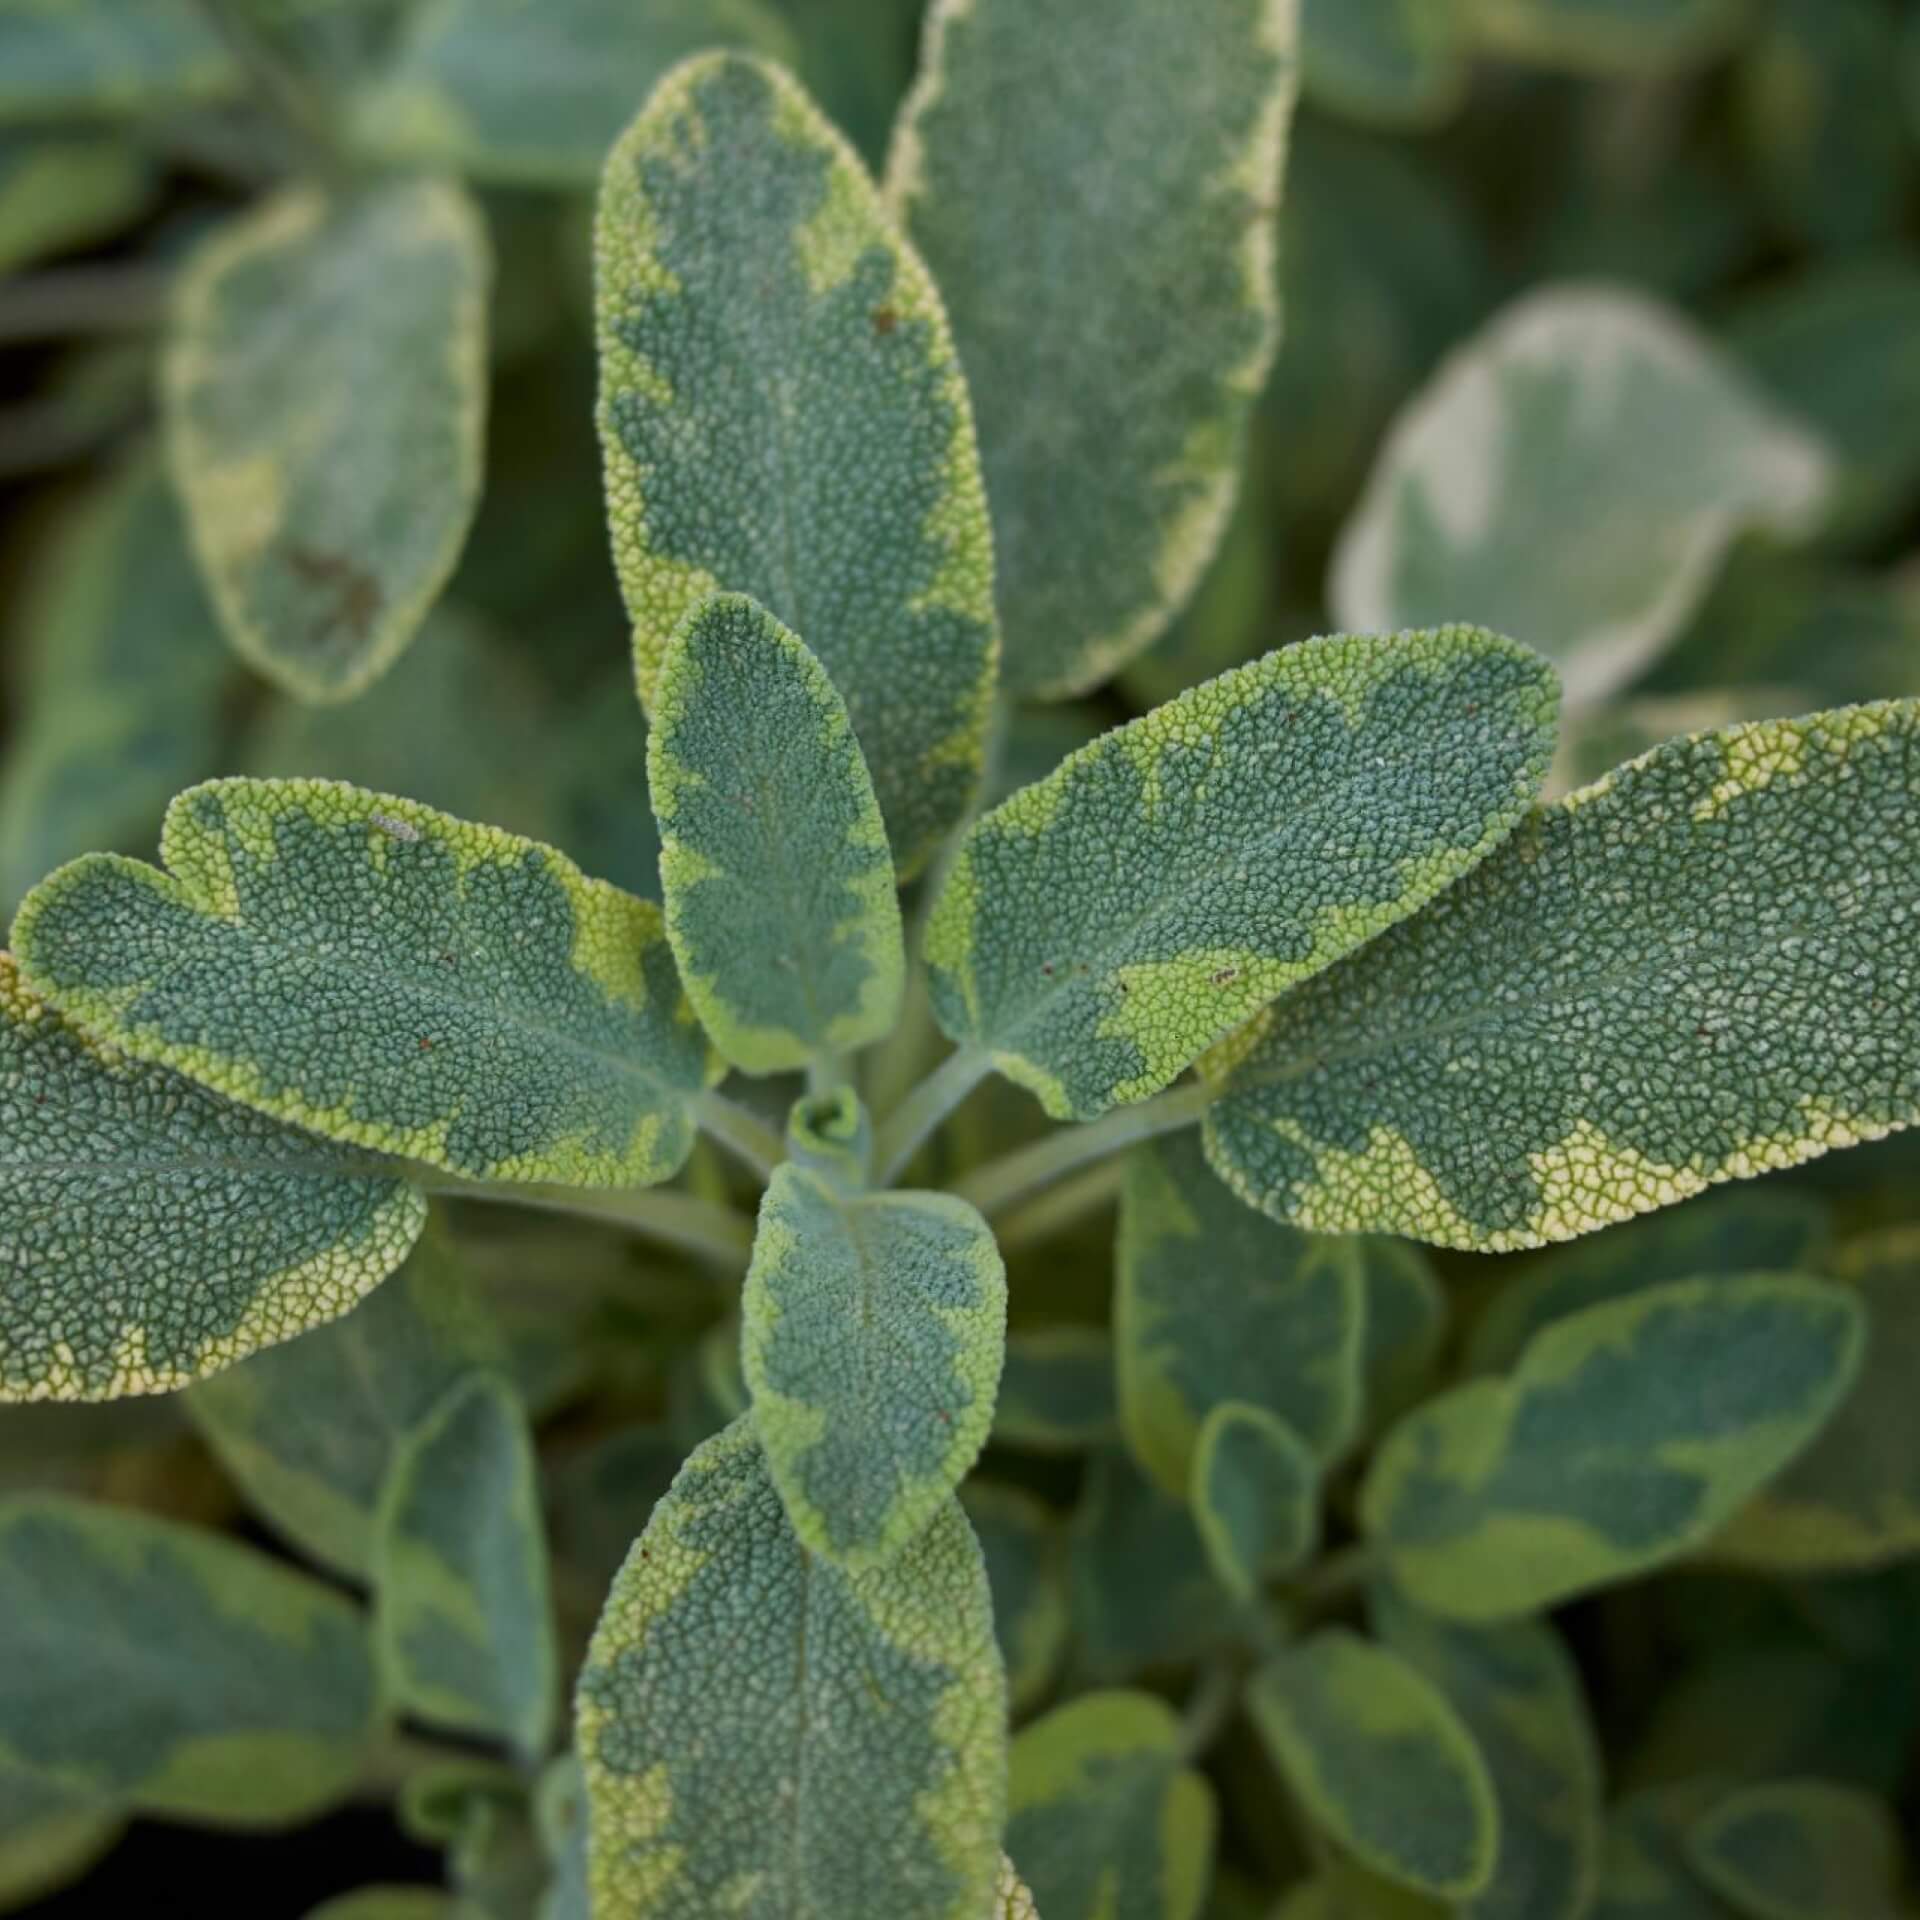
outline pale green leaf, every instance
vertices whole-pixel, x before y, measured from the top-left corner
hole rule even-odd
[[[1701,1878],[1749,1920],[1890,1920],[1913,1911],[1901,1897],[1902,1849],[1898,1827],[1886,1806],[1871,1796],[1821,1780],[1803,1779],[1737,1789],[1691,1823],[1686,1836],[1686,1856]]]
[[[1208,1168],[1196,1136],[1170,1135],[1137,1149],[1128,1162],[1115,1255],[1114,1327],[1120,1409],[1127,1442],[1138,1460],[1167,1492],[1184,1499],[1201,1424],[1217,1404],[1233,1400],[1281,1418],[1312,1454],[1329,1459],[1354,1435],[1360,1415],[1367,1295],[1367,1242],[1310,1235],[1272,1221],[1240,1202]]]
[[[233,1825],[277,1824],[310,1816],[345,1794],[359,1770],[381,1711],[364,1618],[333,1589],[217,1535],[84,1501],[23,1496],[0,1502],[0,1760],[60,1785],[141,1811]]]
[[[797,1533],[808,1548],[850,1568],[885,1562],[940,1512],[988,1436],[1002,1357],[1006,1307],[1005,1270],[989,1227],[964,1201],[938,1193],[846,1193],[820,1175],[788,1164],[776,1169],[764,1197],[743,1300],[742,1358],[768,1466]]]
[[[1604,1836],[1601,1759],[1579,1672],[1551,1625],[1528,1620],[1491,1627],[1462,1627],[1421,1613],[1388,1583],[1378,1583],[1371,1596],[1370,1620],[1386,1645],[1412,1665],[1445,1697],[1480,1749],[1498,1807],[1499,1844],[1493,1874],[1484,1889],[1456,1909],[1459,1920],[1583,1920],[1595,1894]]]
[[[1115,1355],[1107,1330],[1078,1324],[1015,1330],[1008,1335],[991,1436],[996,1444],[1038,1454],[1075,1454],[1106,1445],[1120,1436],[1115,1397]]]
[[[1301,84],[1304,95],[1316,105],[1366,123],[1398,128],[1429,126],[1448,118],[1464,97],[1467,78],[1467,49],[1459,0],[1301,0]]]
[[[989,1920],[1040,1920],[1031,1892],[1021,1879],[1010,1858],[1003,1854]]]
[[[240,75],[197,0],[46,0],[0,0],[0,121],[42,120],[85,115],[129,115],[197,103],[235,89]]]
[[[1064,1533],[1050,1508],[1021,1488],[975,1479],[961,1490],[961,1503],[982,1549],[993,1601],[996,1635],[1007,1672],[1010,1708],[1017,1716],[1046,1695],[1065,1652],[1070,1630]]]
[[[131,144],[109,136],[51,134],[0,138],[0,273],[11,272],[50,256],[104,240],[133,218],[148,201],[154,186],[154,170],[147,156]],[[4,54],[9,33],[0,9],[0,55]]]
[[[1197,1920],[1211,1876],[1217,1816],[1212,1791],[1202,1775],[1182,1764],[1179,1722],[1170,1708],[1150,1694],[1113,1691],[1086,1694],[1033,1723],[1012,1744],[1006,1845],[1045,1920]]]
[[[1675,741],[1531,818],[1497,855],[1418,918],[1286,1000],[1208,1065],[1222,1086],[1206,1119],[1209,1159],[1238,1192],[1278,1216],[1320,1231],[1382,1230],[1448,1245],[1502,1251],[1576,1237],[1706,1190],[1878,1136],[1920,1119],[1920,1073],[1909,1015],[1917,984],[1911,876],[1920,858],[1914,771],[1920,702],[1893,702]]]
[[[1002,676],[1016,695],[1053,697],[1091,687],[1152,641],[1199,580],[1232,506],[1244,428],[1277,340],[1274,252],[1286,134],[1293,101],[1294,0],[1069,0],[1040,9],[1023,0],[944,0],[929,11],[920,78],[896,128],[887,191],[945,292],[978,412],[1007,640]]]
[[[1492,52],[1574,72],[1602,74],[1629,74],[1695,62],[1723,49],[1742,24],[1746,0],[1461,0],[1471,32]]]
[[[88,1793],[59,1786],[13,1767],[0,1765],[0,1914],[30,1907],[41,1897],[77,1879],[119,1839],[126,1817]]]
[[[1550,753],[1556,694],[1548,668],[1516,644],[1471,628],[1392,637],[1331,637],[1282,650],[1195,688],[1074,754],[1053,774],[992,809],[969,833],[932,910],[925,947],[935,1014],[948,1035],[1036,1094],[1052,1117],[1086,1119],[1164,1088],[1203,1051],[1275,997],[1405,917],[1486,856],[1523,816]]]
[[[1225,1400],[1213,1408],[1200,1427],[1192,1458],[1189,1503],[1212,1568],[1226,1590],[1242,1601],[1254,1601],[1265,1579],[1294,1570],[1312,1555],[1319,1542],[1320,1462],[1301,1436],[1283,1420],[1260,1406]]]
[[[962,817],[978,779],[996,652],[991,541],[965,384],[934,282],[888,220],[858,159],[785,74],[744,56],[711,55],[674,69],[612,151],[602,186],[597,229],[600,423],[615,560],[633,623],[640,692],[650,706],[668,641],[689,610],[717,588],[751,594],[813,648],[848,708],[902,874],[915,872]]]
[[[1821,508],[1830,475],[1821,445],[1772,407],[1677,314],[1626,290],[1571,284],[1538,291],[1502,312],[1448,360],[1399,416],[1340,541],[1329,590],[1336,617],[1353,630],[1381,630],[1465,618],[1524,638],[1560,667],[1570,706],[1586,705],[1630,681],[1667,647],[1703,597],[1735,537],[1744,530],[1806,531]]]
[[[1410,1600],[1439,1614],[1471,1622],[1509,1619],[1637,1574],[1698,1546],[1819,1432],[1856,1377],[1865,1340],[1865,1316],[1847,1290],[1800,1276],[1760,1275],[1673,1282],[1560,1319],[1529,1341],[1511,1375],[1471,1382],[1429,1401],[1395,1426],[1375,1454],[1361,1497],[1362,1519]]]
[[[660,834],[667,931],[690,999],[720,1053],[744,1071],[767,1074],[858,1049],[890,1032],[898,1014],[906,972],[892,857],[869,773],[841,697],[806,644],[744,595],[719,595],[697,604],[678,629],[659,664],[648,743],[649,785]]]
[[[377,678],[405,648],[452,570],[478,501],[485,392],[487,244],[477,208],[454,186],[399,178],[331,198],[310,186],[289,188],[223,229],[192,258],[178,289],[160,382],[169,455],[212,597],[236,650],[261,673],[304,700],[346,700]]]
[[[268,1113],[345,1141],[483,1178],[611,1186],[656,1182],[676,1172],[693,1144],[689,1103],[706,1078],[705,1046],[687,1013],[658,908],[587,877],[552,849],[400,799],[326,782],[223,780],[188,790],[169,809],[160,847],[168,872],[111,855],[82,858],[41,884],[15,919],[13,942],[28,984],[91,1031]]]
[[[595,1911],[632,1920],[706,1920],[749,1887],[769,1911],[889,1916],[889,1920],[977,1920],[990,1907],[1005,1800],[1004,1691],[981,1555],[954,1501],[886,1565],[853,1574],[807,1552],[791,1532],[748,1417],[706,1443],[691,1457],[616,1581],[580,1682],[578,1735],[592,1811],[590,1850]]]
[[[328,1901],[308,1913],[305,1920],[461,1920],[459,1905],[448,1895],[432,1888],[414,1885],[369,1886]]]
[[[1296,1795],[1316,1820],[1362,1863],[1403,1886],[1463,1902],[1490,1885],[1500,1838],[1496,1793],[1474,1738],[1441,1694],[1406,1661],[1343,1628],[1329,1628],[1286,1650],[1260,1669],[1249,1685],[1247,1703],[1260,1733]]]

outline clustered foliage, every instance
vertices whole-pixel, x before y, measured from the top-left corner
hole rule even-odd
[[[0,804],[0,1464],[0,1911],[215,1912],[384,1920],[1879,1920],[1915,1909],[1904,1844],[1920,1715],[1920,1204],[1920,606],[1914,580],[1920,7],[1873,0],[940,0],[650,0],[645,0],[0,0],[0,338],[31,396],[0,409],[12,687]],[[219,1830],[302,1830],[325,1842],[243,1852]]]

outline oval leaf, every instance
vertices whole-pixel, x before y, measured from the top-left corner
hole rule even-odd
[[[750,58],[716,53],[672,71],[608,157],[597,222],[601,434],[616,565],[633,621],[640,693],[651,707],[667,642],[688,611],[717,587],[750,594],[808,640],[847,703],[902,874],[914,872],[963,816],[978,778],[996,654],[991,543],[967,394],[937,291],[918,258],[894,231],[859,160],[787,76]]]
[[[1470,1622],[1512,1618],[1629,1577],[1695,1548],[1819,1432],[1857,1375],[1866,1319],[1846,1290],[1799,1276],[1766,1275],[1674,1282],[1571,1315],[1530,1340],[1511,1376],[1472,1382],[1431,1400],[1392,1429],[1376,1453],[1362,1492],[1361,1517],[1410,1599],[1433,1612]]]
[[[614,1584],[579,1686],[579,1736],[591,1806],[591,1869],[595,1909],[640,1920],[709,1920],[743,1886],[793,1912],[884,1914],[903,1920],[979,1920],[992,1899],[1005,1794],[1004,1694],[981,1555],[954,1501],[887,1565],[853,1574],[807,1552],[790,1530],[749,1417],[704,1444],[689,1460]]]
[[[1284,146],[1293,97],[1294,7],[1289,0],[1071,0],[1039,10],[1024,0],[949,0],[929,13],[921,77],[896,126],[887,189],[947,297],[978,410],[1008,640],[1003,675],[1015,694],[1055,696],[1089,688],[1151,642],[1198,582],[1232,508],[1244,427],[1277,340],[1274,254]]]
[[[336,200],[300,186],[223,228],[190,264],[180,286],[160,383],[170,457],[213,599],[237,651],[262,673],[304,700],[347,700],[380,675],[403,650],[452,570],[478,501],[486,372],[487,243],[477,210],[455,186],[402,178]]]
[[[737,1068],[766,1074],[859,1048],[892,1030],[906,977],[900,913],[885,828],[846,707],[813,654],[766,611],[744,596],[726,594],[700,603],[679,629],[660,664],[648,742],[649,787],[661,837],[667,932],[690,998],[719,1051]]]
[[[0,1764],[0,1912],[12,1913],[79,1878],[120,1839],[126,1816],[87,1793],[61,1787],[14,1768]]]
[[[1420,917],[1285,1001],[1208,1065],[1223,1089],[1207,1115],[1208,1157],[1240,1194],[1277,1216],[1320,1231],[1381,1230],[1476,1250],[1507,1250],[1572,1238],[1734,1179],[1797,1163],[1920,1120],[1911,1008],[1919,987],[1909,878],[1920,864],[1920,813],[1913,774],[1920,702],[1902,700],[1674,741],[1533,818],[1497,855]]]
[[[1390,127],[1423,127],[1445,120],[1463,99],[1467,77],[1468,38],[1462,9],[1455,0],[1301,0],[1301,85],[1308,100],[1337,114]]]
[[[187,791],[169,809],[160,847],[169,872],[105,854],[77,860],[35,889],[14,924],[14,942],[27,983],[89,1029],[263,1111],[338,1139],[478,1177],[603,1186],[657,1182],[675,1173],[693,1143],[689,1102],[705,1082],[704,1047],[685,1007],[657,907],[589,878],[551,849],[405,801],[327,782],[222,780]]]
[[[1074,1324],[1015,1330],[1008,1337],[991,1432],[995,1444],[1037,1454],[1076,1454],[1104,1446],[1120,1437],[1115,1400],[1115,1359],[1111,1340],[1105,1328]]]
[[[1314,1453],[1287,1423],[1259,1407],[1229,1400],[1215,1407],[1201,1426],[1192,1459],[1190,1501],[1196,1525],[1216,1575],[1226,1589],[1241,1601],[1253,1601],[1266,1578],[1293,1570],[1313,1554],[1319,1539],[1319,1463]]]
[[[1018,1715],[1045,1696],[1065,1651],[1070,1627],[1063,1532],[1049,1507],[1023,1489],[974,1479],[963,1488],[960,1500],[982,1549],[993,1601],[996,1635],[1007,1671],[1011,1711]]]
[[[1453,628],[1392,638],[1335,636],[1291,647],[1209,681],[1071,755],[1053,774],[1007,799],[972,828],[932,911],[925,945],[934,1010],[946,1033],[1037,1094],[1052,1117],[1084,1119],[1165,1088],[1198,1054],[1272,999],[1415,910],[1486,855],[1522,817],[1551,753],[1555,696],[1550,670],[1523,649],[1488,632]]]
[[[1805,1778],[1737,1789],[1695,1820],[1686,1834],[1686,1857],[1705,1882],[1750,1920],[1889,1920],[1912,1911],[1901,1897],[1902,1849],[1898,1827],[1886,1806],[1870,1795],[1823,1781]]]

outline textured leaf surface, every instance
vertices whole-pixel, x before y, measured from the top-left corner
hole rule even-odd
[[[1040,1920],[1031,1893],[1021,1879],[1010,1858],[1003,1854],[990,1920]]]
[[[125,114],[185,104],[217,95],[233,87],[239,78],[225,48],[194,0],[145,0],[137,8],[115,0],[0,0],[0,120],[39,120],[79,114]]]
[[[1498,1847],[1493,1873],[1484,1889],[1456,1909],[1462,1920],[1582,1920],[1594,1897],[1604,1836],[1601,1759],[1578,1671],[1552,1626],[1528,1620],[1495,1627],[1464,1628],[1420,1612],[1384,1582],[1371,1594],[1371,1621],[1386,1645],[1415,1668],[1444,1696],[1480,1749],[1498,1808]]]
[[[1466,11],[1478,36],[1498,53],[1576,71],[1628,73],[1688,61],[1719,49],[1737,28],[1743,15],[1740,0],[1465,0]]]
[[[213,598],[236,649],[263,674],[305,700],[346,700],[380,675],[406,645],[451,571],[478,501],[484,396],[487,248],[477,210],[454,186],[398,179],[332,202],[311,188],[292,188],[226,227],[192,261],[179,290],[161,381],[170,456]]]
[[[1316,104],[1358,120],[1390,126],[1425,126],[1446,118],[1459,103],[1465,89],[1467,69],[1463,15],[1453,0],[1301,0],[1301,83],[1304,94]]]
[[[1108,1444],[1119,1436],[1115,1399],[1115,1362],[1112,1341],[1104,1328],[1068,1325],[1015,1331],[1008,1336],[999,1393],[994,1412],[992,1436],[996,1444],[1043,1454],[1076,1453]]]
[[[1065,1651],[1070,1627],[1063,1532],[1049,1507],[1021,1489],[974,1478],[962,1489],[961,1503],[983,1552],[993,1602],[996,1635],[1007,1672],[1010,1708],[1017,1715],[1044,1697]]]
[[[810,1549],[851,1567],[886,1560],[940,1512],[986,1440],[1000,1371],[1006,1312],[1005,1270],[987,1223],[961,1200],[935,1193],[842,1194],[821,1176],[788,1164],[775,1170],[763,1203],[743,1300],[742,1358],[770,1469],[797,1534]]]
[[[655,686],[648,764],[653,808],[660,827],[667,930],[690,998],[720,1052],[734,1065],[755,1074],[800,1067],[813,1058],[856,1050],[890,1032],[899,1009],[906,967],[892,859],[870,776],[842,700],[811,651],[767,612],[741,595],[709,598],[690,613],[666,651]]]
[[[278,1823],[310,1815],[346,1791],[376,1728],[377,1688],[362,1616],[332,1589],[218,1536],[82,1501],[23,1496],[0,1503],[0,1760],[67,1787],[143,1811],[234,1824]]]
[[[990,1905],[1005,1798],[1004,1694],[981,1555],[953,1501],[885,1567],[851,1574],[805,1551],[790,1530],[749,1419],[741,1419],[693,1454],[615,1583],[580,1684],[579,1737],[592,1807],[591,1858],[595,1908],[641,1920],[706,1920],[730,1901],[753,1900],[761,1912],[887,1914],[903,1920],[978,1920]]]
[[[1128,1164],[1116,1251],[1114,1317],[1120,1404],[1128,1445],[1166,1492],[1185,1498],[1198,1430],[1216,1404],[1234,1400],[1281,1418],[1311,1453],[1328,1458],[1346,1444],[1359,1422],[1366,1309],[1365,1242],[1308,1235],[1276,1223],[1243,1204],[1207,1167],[1197,1137],[1177,1133],[1137,1149]]]
[[[554,850],[405,801],[328,782],[221,780],[188,791],[170,807],[160,849],[168,872],[110,855],[79,859],[34,890],[15,923],[14,944],[31,985],[95,1033],[276,1116],[378,1151],[408,1155],[466,1175],[599,1186],[644,1183],[670,1177],[692,1146],[688,1101],[705,1079],[704,1045],[687,1014],[657,908],[586,877]]]
[[[1699,1544],[1818,1434],[1858,1373],[1866,1319],[1847,1290],[1798,1276],[1764,1275],[1676,1282],[1571,1315],[1530,1340],[1513,1374],[1458,1387],[1409,1414],[1380,1445],[1362,1492],[1362,1517],[1410,1599],[1434,1612],[1471,1622],[1512,1618],[1660,1564]]]
[[[344,1312],[401,1263],[425,1219],[425,1202],[400,1179],[338,1148],[235,1106],[163,1070],[132,1062],[91,1042],[23,988],[10,958],[0,954],[0,1236],[9,1254],[0,1273],[0,1400],[97,1399],[173,1389]]]
[[[1248,1707],[1276,1762],[1312,1816],[1363,1863],[1402,1885],[1448,1899],[1466,1900],[1490,1884],[1498,1842],[1498,1803],[1474,1738],[1442,1696],[1405,1660],[1343,1628],[1331,1628],[1290,1648],[1261,1668],[1248,1687]]]
[[[1244,424],[1278,336],[1273,253],[1285,139],[1292,104],[1295,9],[1290,0],[1197,0],[1172,10],[1155,0],[1077,0],[1040,10],[1021,0],[946,0],[929,13],[921,78],[896,130],[887,187],[946,296],[978,411],[1006,634],[1003,678],[1016,695],[1060,695],[1094,685],[1150,642],[1197,583],[1232,507]]]
[[[1239,1192],[1276,1215],[1322,1231],[1387,1230],[1449,1245],[1499,1251],[1571,1238],[1732,1180],[1799,1162],[1920,1119],[1920,1075],[1909,1014],[1917,988],[1912,881],[1920,851],[1913,771],[1920,703],[1899,701],[1674,741],[1535,817],[1490,861],[1416,921],[1294,995],[1214,1060],[1225,1088],[1207,1115],[1209,1159]]]
[[[1775,411],[1675,315],[1631,293],[1569,285],[1538,293],[1509,308],[1447,362],[1400,416],[1341,540],[1329,589],[1337,620],[1353,630],[1383,630],[1465,618],[1526,639],[1561,668],[1570,705],[1584,705],[1626,683],[1665,649],[1702,598],[1736,534],[1753,526],[1786,533],[1805,528],[1823,501],[1828,465],[1819,445]]]
[[[1330,637],[1287,649],[1207,682],[1070,756],[1056,772],[993,809],[969,833],[931,914],[926,945],[934,1010],[945,1032],[1036,1093],[1051,1116],[1083,1119],[1164,1088],[1205,1049],[1275,997],[1405,916],[1486,855],[1521,817],[1549,755],[1556,695],[1546,666],[1511,642],[1469,628],[1393,637]]]
[[[1257,1406],[1230,1400],[1216,1406],[1201,1425],[1192,1460],[1190,1506],[1214,1571],[1227,1591],[1244,1601],[1253,1601],[1264,1579],[1296,1568],[1312,1554],[1319,1539],[1319,1464],[1312,1450],[1285,1421]]]
[[[1178,1719],[1162,1701],[1148,1694],[1114,1691],[1085,1694],[1024,1729],[1012,1746],[1006,1845],[1045,1920],[1197,1920],[1210,1881],[1217,1818],[1212,1791],[1200,1773],[1182,1765]]]
[[[848,706],[902,873],[915,871],[965,811],[978,777],[996,648],[991,541],[965,385],[934,282],[888,222],[862,165],[788,77],[745,57],[718,55],[689,61],[666,78],[608,159],[597,225],[600,422],[615,559],[633,623],[640,690],[650,706],[666,645],[684,615],[717,587],[752,594],[814,650]]]
[[[1888,1809],[1873,1796],[1808,1778],[1737,1789],[1696,1820],[1687,1833],[1686,1856],[1704,1881],[1750,1920],[1887,1920],[1911,1910],[1899,1895],[1902,1869],[1900,1834]]]

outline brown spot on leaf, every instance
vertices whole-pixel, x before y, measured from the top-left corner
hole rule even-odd
[[[898,324],[898,315],[893,307],[884,305],[873,310],[870,318],[876,335],[885,336],[894,332]]]
[[[307,545],[291,543],[284,549],[287,568],[324,602],[323,609],[310,632],[310,645],[323,647],[343,632],[363,643],[369,638],[384,603],[384,592],[376,578],[344,556]]]

